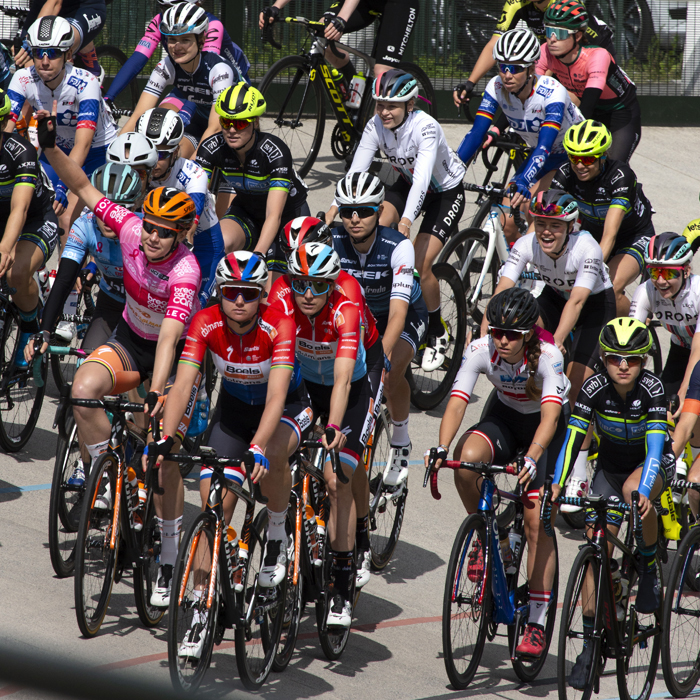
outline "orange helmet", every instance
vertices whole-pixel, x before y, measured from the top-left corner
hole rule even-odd
[[[184,192],[172,187],[158,187],[147,194],[143,206],[143,213],[164,219],[175,224],[182,229],[188,229],[192,224],[196,215],[196,207],[191,197]]]

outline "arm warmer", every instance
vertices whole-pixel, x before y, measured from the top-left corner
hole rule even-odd
[[[551,151],[553,145],[559,133],[559,129],[549,126],[544,126],[539,130],[538,144],[531,154],[522,172],[514,181],[520,180],[525,182],[528,188],[534,183],[538,181],[542,173],[543,167]]]
[[[661,459],[666,436],[665,432],[654,429],[650,430],[648,429],[646,433],[646,457],[640,482],[639,493],[649,498],[656,478],[661,468]]]
[[[473,127],[465,136],[456,153],[465,164],[471,160],[478,150],[483,142],[488,130],[492,123],[492,118],[479,114],[475,118]]]
[[[60,262],[56,277],[43,312],[40,330],[52,332],[61,313],[70,292],[73,288],[80,272],[82,265],[74,260],[67,258],[63,258]]]
[[[113,101],[141,71],[145,66],[148,60],[148,56],[139,52],[134,52],[119,71],[112,82],[105,96],[104,97]]]
[[[595,108],[599,99],[602,94],[602,89],[597,88],[588,87],[584,89],[581,99],[579,108],[585,119],[591,119]]]

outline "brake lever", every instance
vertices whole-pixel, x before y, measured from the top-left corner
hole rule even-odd
[[[349,484],[349,478],[344,473],[339,464],[338,456],[335,450],[328,450],[330,457],[333,472],[342,484]],[[332,443],[335,437],[336,430],[327,426],[324,435],[328,444]]]
[[[255,500],[261,504],[268,504],[268,498],[263,495],[259,483],[252,482],[251,474],[255,466],[255,458],[252,452],[248,451],[244,456],[243,460],[247,479]]]

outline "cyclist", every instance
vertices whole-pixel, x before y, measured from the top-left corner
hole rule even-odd
[[[145,111],[159,105],[180,113],[185,125],[185,138],[181,146],[181,154],[186,158],[191,158],[200,142],[220,130],[214,105],[225,89],[241,80],[237,70],[221,56],[203,50],[209,24],[207,14],[204,9],[188,3],[178,3],[165,12],[160,24],[161,33],[167,37],[167,56],[161,59],[153,71],[132,115],[122,129],[121,133],[134,131],[138,120]],[[171,85],[173,89],[164,97]]]
[[[199,309],[197,297],[201,276],[195,256],[181,243],[194,220],[195,206],[189,196],[173,188],[159,188],[148,193],[143,205],[144,219],[109,201],[90,183],[77,165],[55,146],[55,112],[49,120],[43,111],[38,114],[40,143],[56,171],[104,224],[115,232],[122,248],[126,302],[124,313],[109,341],[92,353],[76,372],[71,392],[74,398],[99,399],[108,394],[120,393],[136,387],[151,373],[151,393],[161,398],[166,391],[166,384],[183,345],[182,334],[187,332],[193,313]],[[161,568],[151,599],[151,605],[167,607],[173,566],[176,559],[182,519],[168,494],[175,489],[182,510],[182,482],[176,463],[165,462],[160,471],[160,483],[166,495],[156,498],[156,507],[162,539]],[[90,457],[94,460],[107,450],[111,424],[103,410],[74,406],[75,420]],[[98,495],[99,503],[109,508],[112,502],[109,490]],[[186,431],[194,401],[182,422]],[[151,415],[159,416],[162,404],[158,401]]]
[[[16,290],[11,299],[21,315],[20,332],[14,364],[25,368],[24,349],[31,334],[38,330],[39,290],[33,274],[48,262],[58,241],[58,221],[52,207],[52,190],[38,160],[36,150],[29,141],[16,134],[6,133],[8,124],[12,117],[10,97],[0,89],[0,128],[2,132],[0,151],[0,217],[4,222],[4,231],[0,245],[0,277],[7,275],[7,283]]]
[[[432,266],[447,240],[456,231],[465,206],[465,196],[462,181],[466,170],[447,143],[443,130],[437,121],[424,112],[414,110],[418,85],[413,76],[399,69],[392,69],[373,82],[372,95],[377,102],[377,114],[368,122],[348,173],[368,172],[377,148],[383,152],[401,177],[387,190],[379,220],[382,226],[398,225],[398,231],[409,239],[412,225],[422,210],[424,214],[415,243],[415,264],[421,279],[421,287],[428,310],[428,324],[426,344],[422,359],[422,369],[432,372],[444,363],[450,335],[441,317],[439,284],[432,271]],[[326,216],[327,223],[331,223],[341,203],[336,200]],[[372,228],[377,225],[371,216]]]
[[[479,422],[462,435],[454,450],[454,460],[506,464],[514,460],[519,450],[526,450],[524,466],[518,477],[526,492],[525,531],[528,547],[527,569],[530,594],[530,609],[528,623],[516,653],[536,658],[542,655],[545,645],[544,623],[556,567],[556,555],[552,538],[547,537],[539,517],[539,490],[548,475],[553,474],[556,459],[565,436],[567,411],[561,411],[571,386],[563,371],[563,356],[556,346],[546,340],[541,329],[536,326],[539,311],[535,298],[525,289],[511,288],[492,296],[486,310],[490,334],[473,341],[467,348],[440,425],[437,466],[448,457],[449,448],[458,432],[479,375],[484,374],[497,390],[497,397]],[[455,485],[464,506],[469,514],[477,512],[480,494],[477,474],[463,470],[454,470]],[[475,582],[482,576],[484,564],[483,550],[477,544],[469,556],[467,575]],[[429,466],[429,451],[424,462]]]
[[[551,500],[556,501],[582,444],[589,426],[595,420],[600,440],[596,471],[590,491],[606,498],[616,498],[629,504],[633,490],[640,493],[639,511],[642,521],[645,546],[639,549],[641,555],[639,588],[636,599],[637,610],[646,615],[659,608],[661,601],[661,592],[656,572],[657,516],[652,501],[660,495],[667,479],[675,476],[675,462],[668,433],[666,397],[663,383],[643,366],[652,345],[651,333],[643,322],[626,317],[613,319],[602,328],[599,339],[603,369],[585,382],[577,397],[566,433],[566,440],[558,456]],[[568,683],[578,690],[582,688],[593,660],[589,647],[585,646],[571,672]],[[607,525],[610,532],[617,535],[622,519],[621,511],[607,510]],[[584,610],[584,629],[589,628],[592,634],[593,620]],[[586,517],[590,529],[595,521]]]
[[[511,186],[515,193],[510,200],[510,207],[518,207],[535,193],[548,189],[554,172],[566,159],[563,143],[565,133],[574,124],[583,120],[581,113],[571,101],[564,87],[554,78],[536,75],[534,65],[540,54],[539,42],[531,30],[513,29],[502,34],[494,46],[493,55],[497,62],[498,74],[488,84],[472,128],[463,140],[457,152],[460,158],[466,163],[470,162],[481,146],[498,108],[502,109],[510,126],[532,149],[530,156],[512,177]],[[512,218],[506,218],[504,228],[510,243],[518,236]]]
[[[653,209],[633,171],[626,163],[608,158],[612,137],[605,124],[592,120],[586,120],[570,128],[564,138],[564,147],[568,155],[568,161],[562,164],[552,180],[552,186],[569,192],[577,200],[583,225],[601,245],[604,260],[608,263],[615,293],[618,317],[629,313],[629,301],[624,290],[644,270],[644,258],[647,242],[654,233],[652,219]]]
[[[556,0],[545,12],[546,43],[542,48],[536,67],[537,73],[553,75],[576,98],[581,112],[586,119],[592,118],[603,123],[610,129],[613,139],[609,154],[611,158],[628,163],[641,138],[641,113],[635,85],[618,65],[609,51],[605,48],[585,45],[585,29],[588,25],[589,15],[584,5],[578,0]]]
[[[136,131],[150,139],[158,151],[158,162],[151,171],[149,188],[160,187],[173,187],[185,191],[194,201],[196,208],[194,243],[193,250],[202,271],[202,285],[200,289],[200,304],[204,307],[214,288],[216,266],[224,255],[224,247],[221,228],[209,195],[207,174],[193,161],[180,157],[180,147],[184,134],[184,124],[180,116],[171,110],[160,107],[146,111],[137,122]]]
[[[287,264],[291,283],[292,316],[297,326],[296,354],[315,415],[327,416],[327,426],[335,435],[329,442],[324,435],[323,444],[327,449],[339,451],[339,468],[352,481],[373,426],[372,391],[367,377],[366,354],[360,339],[361,327],[361,313],[358,307],[332,288],[341,268],[339,255],[329,246],[319,243],[308,243],[293,251]],[[329,532],[333,558],[334,595],[327,619],[328,626],[350,628],[352,615],[351,580],[356,575],[352,552],[355,542],[356,511],[351,483],[344,484],[333,474],[330,460],[325,463],[324,471],[330,498]]]
[[[268,263],[273,270],[284,271],[285,263],[278,250],[277,239],[284,225],[296,217],[310,215],[306,199],[307,187],[294,171],[291,153],[285,142],[273,135],[259,132],[259,118],[265,113],[265,99],[259,91],[242,81],[224,91],[216,102],[215,109],[222,131],[203,141],[197,153],[197,162],[211,179],[215,169],[219,168],[222,179],[218,189],[216,209],[219,218],[227,252],[244,249],[255,251],[268,256]]]
[[[57,140],[59,148],[83,168],[87,176],[105,162],[106,149],[116,136],[114,124],[107,115],[100,91],[99,81],[93,74],[69,64],[72,54],[73,30],[67,19],[46,15],[29,27],[28,38],[32,50],[33,66],[16,71],[10,83],[8,94],[12,103],[12,109],[7,130],[12,131],[22,112],[23,107],[27,101],[34,110],[50,110],[55,100],[58,106],[58,127]],[[74,193],[68,194],[68,190],[49,163],[43,152],[40,159],[53,185],[55,192],[54,209],[59,217],[61,228],[66,232],[79,213],[78,199]]]
[[[160,11],[148,24],[144,35],[138,43],[133,53],[115,76],[105,94],[105,100],[111,105],[118,96],[138,75],[152,57],[159,46],[167,51],[168,47],[167,39],[161,32],[160,25],[165,11],[179,2],[187,2],[198,7],[201,3],[190,0],[159,0],[158,4]],[[240,47],[232,41],[221,21],[211,13],[207,12],[208,28],[202,50],[220,55],[230,63],[238,72],[242,79],[247,80],[250,63]]]

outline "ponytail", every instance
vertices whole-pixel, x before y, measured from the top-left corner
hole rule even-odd
[[[532,401],[540,401],[542,393],[542,389],[537,387],[535,379],[538,369],[539,361],[541,353],[541,344],[536,332],[533,332],[532,336],[525,344],[528,372],[528,378],[525,387],[525,391],[528,398]]]

